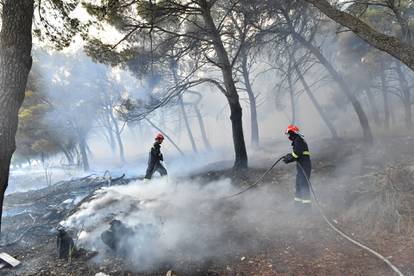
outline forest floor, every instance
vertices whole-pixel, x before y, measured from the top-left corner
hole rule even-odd
[[[94,275],[99,272],[111,275],[165,275],[171,269],[180,275],[394,275],[389,267],[377,258],[340,237],[327,226],[314,205],[311,212],[286,216],[280,215],[290,208],[275,200],[274,207],[266,215],[269,219],[257,228],[267,224],[277,225],[273,234],[258,230],[256,235],[249,233],[228,238],[234,243],[244,240],[254,240],[254,246],[249,246],[236,252],[222,253],[218,258],[212,257],[197,261],[187,258],[158,266],[143,272],[134,272],[125,260],[115,257],[108,257],[98,263],[92,258],[98,253],[84,251],[69,261],[56,258],[56,233],[52,229],[79,207],[83,198],[109,183],[107,177],[87,177],[59,183],[36,191],[9,194],[6,199],[5,210],[8,214],[3,221],[3,231],[8,242],[16,241],[0,249],[23,262],[18,267],[0,270],[0,275]],[[363,144],[350,139],[334,143],[330,141],[320,141],[311,147],[313,154],[313,169],[312,182],[325,211],[338,227],[353,237],[384,255],[406,275],[414,275],[414,139],[406,136],[381,139],[368,149]],[[266,156],[254,160],[251,168],[243,175],[234,175],[230,169],[206,171],[189,177],[207,182],[230,177],[234,186],[251,183],[263,173],[272,162],[272,158],[259,150],[255,156]],[[272,171],[263,181],[266,185],[273,184],[269,189],[283,197],[292,198],[295,172],[293,166],[283,166]],[[132,180],[114,180],[112,185],[123,185]]]

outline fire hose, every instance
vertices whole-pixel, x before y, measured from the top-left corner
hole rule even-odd
[[[396,274],[400,276],[404,276],[402,272],[385,257],[376,251],[361,243],[353,239],[346,234],[335,226],[327,216],[324,212],[318,199],[311,183],[304,169],[298,161],[299,167],[304,175],[306,180],[308,184],[312,195],[316,204],[318,210],[323,219],[331,229],[344,238],[353,244],[367,251],[373,255],[387,264]],[[254,187],[258,185],[263,178],[283,159],[283,156],[276,160],[278,161],[273,163],[271,167],[260,176],[255,182],[239,192],[225,197],[223,198],[232,198],[238,196]]]
[[[223,198],[232,198],[238,196],[247,191],[258,185],[261,181],[282,159],[283,161],[283,156],[273,163],[271,167],[267,170],[252,184],[248,186],[244,189],[234,194],[222,197]]]
[[[298,163],[299,167],[304,175],[307,182],[311,191],[312,195],[314,199],[319,212],[325,221],[331,229],[332,229],[338,234],[350,242],[359,247],[367,251],[372,254],[379,259],[386,263],[396,274],[400,276],[404,276],[402,272],[385,257],[381,255],[381,254],[365,245],[353,239],[346,234],[335,226],[325,214],[317,197],[312,185],[303,168],[299,162]]]

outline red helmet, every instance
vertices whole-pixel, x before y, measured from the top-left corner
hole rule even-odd
[[[155,136],[155,140],[164,140],[164,136],[160,133],[159,133]]]
[[[297,126],[293,125],[288,125],[288,126],[285,132],[286,135],[290,133],[288,132],[292,132],[296,134],[300,134],[299,129]]]

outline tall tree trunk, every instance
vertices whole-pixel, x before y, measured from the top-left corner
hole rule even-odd
[[[77,145],[74,149],[74,155],[76,158],[76,165],[79,169],[80,168],[82,164],[80,152],[79,153],[79,148]]]
[[[114,123],[116,133],[115,134],[119,150],[120,159],[122,163],[126,163],[124,151],[124,147],[120,131],[118,124],[115,120]]]
[[[202,136],[203,141],[206,149],[211,150],[211,146],[208,139],[207,133],[205,128],[204,121],[199,108],[198,106],[202,99],[202,95],[199,92],[191,90],[186,90],[187,93],[195,95],[198,99],[197,99],[192,103],[194,110],[196,114]]]
[[[125,162],[124,148],[120,131],[118,123],[112,113],[111,111],[109,114],[110,115],[110,119],[115,129],[115,135],[117,142],[119,150],[120,159],[122,163],[126,163]]]
[[[232,125],[233,140],[235,156],[234,170],[242,170],[248,168],[248,160],[244,137],[242,122],[242,109],[240,104],[239,97],[234,81],[232,71],[232,64],[230,63],[228,55],[225,49],[219,33],[212,18],[210,11],[211,7],[211,3],[204,0],[200,1],[202,12],[202,16],[207,27],[214,46],[218,61],[222,74],[226,92],[225,95],[229,104],[231,114],[230,117]]]
[[[383,97],[384,118],[384,128],[387,130],[389,130],[390,124],[390,112],[388,96],[388,91],[385,72],[385,67],[383,61],[381,61],[381,70],[380,74],[381,86],[381,90]]]
[[[242,73],[245,85],[249,100],[250,109],[251,129],[251,137],[252,145],[256,147],[259,145],[259,132],[257,115],[257,111],[256,98],[253,91],[250,80],[249,71],[247,65],[247,54],[243,49],[242,54]]]
[[[408,86],[408,83],[404,74],[402,70],[400,62],[396,62],[396,66],[395,69],[397,73],[401,89],[403,93],[403,100],[405,119],[405,123],[407,128],[411,128],[413,127],[412,114],[412,108],[410,90]]]
[[[203,118],[199,109],[196,103],[194,106],[194,108],[197,118],[202,136],[203,141],[206,148],[206,149],[211,150],[211,146],[208,139],[204,123]]]
[[[365,90],[365,91],[367,95],[368,101],[371,108],[372,114],[374,121],[374,123],[378,126],[380,125],[380,121],[379,114],[376,104],[374,96],[372,91],[368,86]]]
[[[90,169],[89,164],[87,152],[87,146],[85,136],[80,133],[78,134],[79,144],[79,150],[81,155],[82,163],[82,164],[84,171],[88,171]]]
[[[296,62],[295,58],[291,54],[291,59],[293,60],[294,68],[298,77],[301,82],[303,86],[305,91],[313,104],[324,122],[328,128],[331,133],[332,137],[332,138],[337,139],[338,135],[336,130],[331,121],[325,113],[315,97],[312,92],[303,75]]]
[[[31,50],[32,46],[32,36],[31,32],[34,7],[34,0],[2,0],[2,24],[0,34],[0,134],[0,220],[2,215],[4,195],[8,185],[9,170],[11,159],[16,147],[15,138],[18,122],[18,111],[23,101],[28,77],[32,64]],[[0,231],[1,229],[1,219],[0,221]]]
[[[197,153],[197,148],[189,122],[182,97],[181,95],[179,98],[179,104],[181,113],[184,120],[187,132],[194,152]]]
[[[61,151],[62,151],[66,158],[68,162],[68,165],[73,165],[74,163],[73,156],[71,152],[62,145],[60,144],[56,145],[58,146]]]
[[[291,75],[292,70],[291,66],[291,62],[289,62],[289,66],[287,75],[287,79],[289,88],[289,92],[291,105],[291,110],[292,114],[291,123],[294,124],[296,123],[296,111],[295,98],[293,85]]]
[[[103,113],[101,117],[101,122],[104,127],[105,131],[103,133],[111,149],[112,154],[115,154],[116,148],[115,142],[114,133],[111,121],[111,115],[112,111],[110,107],[107,104],[103,110]]]
[[[179,105],[182,117],[184,120],[187,132],[189,138],[194,152],[197,153],[197,148],[188,118],[185,108],[182,96],[181,94],[179,97]],[[172,71],[175,84],[178,85],[179,82],[177,74],[177,64],[175,60],[171,60],[171,69]]]
[[[361,128],[363,132],[364,141],[371,144],[373,142],[373,138],[371,130],[368,119],[360,103],[350,90],[343,78],[335,69],[332,65],[325,57],[321,52],[321,51],[299,34],[291,27],[291,33],[295,40],[296,40],[309,50],[320,62],[327,70],[339,86],[341,90],[346,96],[351,103],[356,113],[360,123]]]
[[[247,168],[248,164],[247,152],[246,150],[243,132],[242,119],[242,109],[240,104],[238,95],[236,93],[237,97],[227,97],[230,108],[231,114],[230,118],[232,123],[233,140],[235,153],[235,158],[234,169],[238,170],[242,170]]]
[[[115,139],[113,134],[113,130],[111,126],[105,126],[106,135],[105,136],[108,143],[111,149],[112,154],[114,154],[116,149],[115,146]]]
[[[65,149],[61,151],[64,153],[64,154],[68,162],[68,165],[73,165],[74,163],[73,157],[71,153],[67,150]]]

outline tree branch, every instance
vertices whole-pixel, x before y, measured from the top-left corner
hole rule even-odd
[[[304,0],[309,3],[310,3],[331,19],[353,31],[359,37],[374,47],[388,53],[405,64],[413,70],[414,70],[414,48],[408,44],[403,42],[398,38],[380,33],[374,29],[357,17],[343,11],[341,11],[335,8],[326,0]]]

